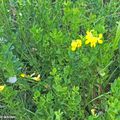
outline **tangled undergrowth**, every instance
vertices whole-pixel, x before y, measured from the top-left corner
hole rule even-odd
[[[0,118],[3,119],[28,120],[120,120],[120,94],[119,96],[120,88],[120,0],[43,0],[1,0],[0,3]]]

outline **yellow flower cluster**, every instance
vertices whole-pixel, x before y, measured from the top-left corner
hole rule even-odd
[[[5,85],[1,85],[0,87],[0,91],[3,91],[5,87]]]
[[[92,32],[92,29],[91,31],[87,31],[86,33],[85,40],[86,38],[85,44],[87,44],[85,45],[90,44],[91,47],[96,47],[96,45],[97,43],[102,44],[103,42],[102,37],[103,39],[103,35],[101,34],[97,35],[99,36],[94,36]],[[79,39],[75,40],[73,40],[71,44],[71,50],[74,51],[78,48],[80,48],[82,45],[82,41]]]
[[[71,44],[71,50],[74,51],[78,48],[80,48],[82,45],[82,41],[79,39],[75,40],[73,40]]]
[[[91,32],[88,31],[86,32],[87,36],[86,34],[86,39],[85,44],[90,44],[91,47],[95,47],[97,43],[102,44],[103,43],[102,36],[103,38],[102,34],[98,34],[100,35],[97,37],[93,36],[92,32],[90,31]]]
[[[40,81],[41,80],[40,75],[41,74],[36,75],[38,76],[32,77],[36,74],[34,73],[30,75],[27,75],[23,73],[22,73],[19,75],[23,78],[30,78],[36,81]]]

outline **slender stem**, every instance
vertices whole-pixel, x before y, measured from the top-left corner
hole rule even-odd
[[[103,94],[102,94],[96,97],[90,101],[84,106],[86,107],[87,106],[94,101],[100,98],[105,96],[106,95],[111,93],[112,92],[108,92]]]

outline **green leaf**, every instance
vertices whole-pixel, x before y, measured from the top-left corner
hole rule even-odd
[[[118,47],[120,40],[120,20],[118,23],[117,21],[118,27],[117,28],[116,35],[115,39],[113,43],[113,50],[116,50]]]

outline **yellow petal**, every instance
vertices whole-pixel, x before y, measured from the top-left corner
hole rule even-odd
[[[22,73],[19,75],[23,78],[26,77],[26,74]]]
[[[71,50],[74,51],[76,50],[76,47],[72,47]]]
[[[96,47],[96,43],[95,42],[91,42],[91,47]]]
[[[88,31],[87,30],[86,34],[89,35],[92,33]]]
[[[72,40],[71,47],[77,47],[77,43],[75,40],[73,42]]]
[[[40,75],[36,76],[38,77],[32,77],[32,79],[36,81],[40,81]]]
[[[98,40],[98,43],[101,44],[103,43],[103,40]]]
[[[1,85],[0,87],[0,91],[4,91],[3,90],[5,87],[5,85]]]
[[[79,49],[82,45],[82,41],[78,39],[76,40],[77,44],[77,46]]]
[[[94,116],[96,116],[96,109],[91,109],[91,114]]]
[[[104,36],[102,34],[99,34],[99,39],[100,39]]]
[[[86,35],[87,33],[86,38],[90,38],[93,37],[93,33],[92,35],[91,30],[90,32],[88,31],[87,30]]]

